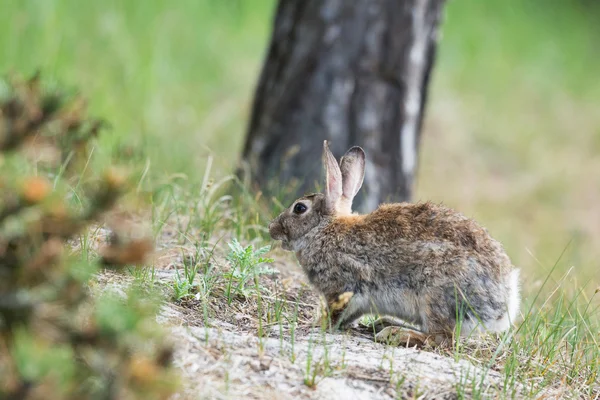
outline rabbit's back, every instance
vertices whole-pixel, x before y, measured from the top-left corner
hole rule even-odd
[[[491,237],[485,228],[458,212],[443,206],[428,202],[415,204],[411,203],[385,204],[370,214],[335,217],[323,232],[324,237],[336,237],[335,244],[340,250],[352,253],[362,253],[365,258],[371,259],[371,264],[379,264],[391,266],[402,264],[426,264],[430,266],[460,258],[470,258],[481,262],[485,268],[498,274],[507,273],[511,268],[511,263],[500,243]]]
[[[370,214],[359,216],[340,217],[333,221],[337,225],[347,225],[345,230],[350,229],[359,234],[373,234],[377,232],[377,236],[389,235],[389,239],[396,238],[414,242],[447,242],[463,248],[478,251],[495,251],[494,246],[489,242],[490,237],[486,229],[460,213],[449,208],[429,202],[424,203],[410,203],[384,204]]]

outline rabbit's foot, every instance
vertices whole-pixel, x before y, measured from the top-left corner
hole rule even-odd
[[[395,346],[404,345],[409,347],[416,346],[422,347],[426,345],[436,346],[434,338],[427,334],[414,330],[396,326],[387,326],[375,335],[375,341]]]
[[[414,330],[414,328],[410,326],[405,324],[403,320],[394,317],[388,316],[384,316],[377,319],[371,323],[365,326],[371,329],[376,333],[380,332],[387,327],[401,327],[406,328],[410,330]]]

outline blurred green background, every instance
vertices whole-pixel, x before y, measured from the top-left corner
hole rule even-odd
[[[600,81],[597,77],[600,67],[600,5],[581,0],[451,0],[447,4],[438,59],[431,88],[424,134],[416,200],[439,200],[482,222],[506,247],[515,264],[524,270],[526,292],[534,291],[566,248],[553,279],[574,266],[571,279],[597,287],[600,276]],[[115,0],[93,1],[69,0],[0,0],[0,72],[28,73],[40,68],[45,75],[81,89],[90,102],[91,114],[108,119],[114,128],[103,136],[95,154],[97,163],[108,163],[118,157],[118,149],[125,144],[141,150],[142,157],[119,161],[150,166],[152,180],[183,172],[191,182],[201,180],[209,154],[214,156],[213,176],[229,175],[238,159],[253,91],[269,39],[275,0]]]

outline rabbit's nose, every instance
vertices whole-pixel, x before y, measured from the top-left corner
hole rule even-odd
[[[284,232],[283,233],[283,228],[279,222],[278,219],[276,219],[271,222],[270,222],[268,227],[271,238],[277,240],[281,240],[281,236],[283,236]]]

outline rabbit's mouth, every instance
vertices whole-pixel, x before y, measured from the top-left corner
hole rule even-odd
[[[287,230],[280,221],[281,216],[273,220],[269,225],[269,233],[272,239],[281,241],[281,247],[285,250],[292,250],[292,246],[289,239]]]

